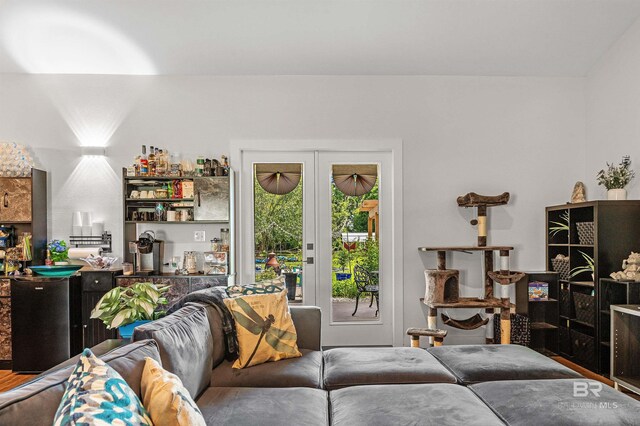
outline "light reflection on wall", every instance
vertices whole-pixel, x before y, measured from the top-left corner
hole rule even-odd
[[[84,146],[107,146],[111,138],[130,111],[132,107],[153,80],[147,77],[97,76],[41,76],[37,80],[43,92],[47,94],[63,118],[77,138],[77,144]]]
[[[61,223],[54,227],[53,234],[61,231],[62,235],[53,235],[59,238],[67,238],[71,225],[71,215],[73,211],[91,211],[95,221],[104,220],[108,218],[115,219],[115,223],[106,222],[105,226],[107,230],[119,233],[118,220],[119,215],[113,213],[121,210],[121,180],[108,162],[107,158],[103,156],[82,156],[69,176],[61,186],[52,187],[52,199],[59,202],[54,204],[53,213],[54,217],[67,218],[68,223]]]
[[[155,75],[155,68],[146,54],[130,39],[117,29],[91,16],[78,13],[50,3],[17,2],[3,5],[3,13],[0,19],[0,29],[1,39],[17,64],[28,73],[41,74],[104,74]]]

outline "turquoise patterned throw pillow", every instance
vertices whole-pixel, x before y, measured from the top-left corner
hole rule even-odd
[[[103,361],[95,356],[89,349],[85,349],[68,381],[67,388],[54,418],[54,426],[71,425],[94,425],[99,426],[114,425],[123,426],[152,425],[150,418],[138,397],[118,373]]]

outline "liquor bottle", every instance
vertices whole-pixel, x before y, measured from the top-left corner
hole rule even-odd
[[[148,161],[146,153],[146,145],[142,145],[142,153],[140,157],[139,158],[139,172],[140,176],[147,176],[148,174]]]
[[[148,158],[148,175],[151,176],[155,176],[156,174],[156,165],[157,167],[155,151],[153,146],[150,147],[150,152]]]
[[[54,263],[51,258],[50,251],[51,250],[47,250],[47,256],[45,260],[45,264],[46,266],[50,266],[54,264]]]
[[[170,175],[173,176],[179,176],[181,175],[180,170],[180,163],[178,154],[174,153],[171,153],[169,163],[170,161]]]
[[[166,168],[165,155],[162,149],[160,149],[157,156],[156,157],[156,174],[159,176],[164,176],[166,173]]]

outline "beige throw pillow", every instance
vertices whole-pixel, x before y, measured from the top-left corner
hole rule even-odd
[[[201,412],[187,390],[183,385],[179,377],[165,370],[154,359],[147,357],[143,371],[141,382],[141,391],[143,399],[143,404],[150,416],[154,426],[205,426],[205,421]]]
[[[252,295],[224,299],[225,304],[234,317],[238,342],[238,359],[233,363],[233,368],[242,368],[263,363],[269,361],[277,361],[283,359],[303,356],[297,346],[297,334],[288,307],[286,295],[286,290],[277,293]]]

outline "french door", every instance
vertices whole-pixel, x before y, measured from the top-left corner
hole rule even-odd
[[[382,151],[280,151],[243,150],[240,174],[240,260],[239,283],[280,283],[287,286],[290,304],[316,305],[322,308],[322,345],[329,346],[391,345],[394,341],[394,290],[393,216],[392,153]]]

